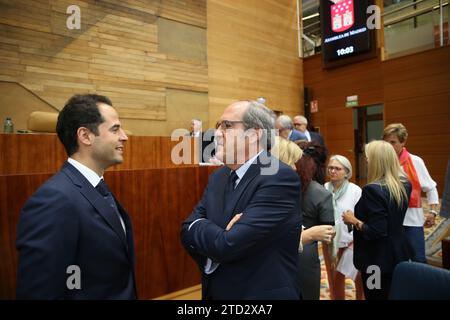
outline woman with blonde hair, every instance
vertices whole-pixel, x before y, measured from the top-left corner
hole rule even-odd
[[[395,151],[391,144],[384,141],[373,141],[366,145],[365,151],[368,164],[368,184],[363,187],[361,197],[355,208],[355,213],[347,212],[343,214],[344,222],[354,227],[354,264],[361,273],[363,281],[365,297],[367,300],[382,299],[388,298],[394,268],[399,263],[410,259],[412,252],[407,240],[403,225],[403,221],[406,213],[411,192],[411,185],[402,171]],[[378,278],[379,286],[369,287],[373,282],[368,278],[374,275]]]
[[[292,141],[283,138],[276,135],[274,144],[271,150],[272,155],[290,166],[295,170],[295,164],[297,160],[301,158],[303,153],[301,148],[297,144]]]

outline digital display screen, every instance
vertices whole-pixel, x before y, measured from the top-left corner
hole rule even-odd
[[[325,63],[332,61],[341,60],[368,52],[370,52],[375,44],[374,37],[371,30],[367,28],[367,20],[369,16],[366,12],[369,5],[374,3],[370,0],[320,0],[322,39],[322,54]]]

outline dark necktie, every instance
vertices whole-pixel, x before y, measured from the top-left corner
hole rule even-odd
[[[111,194],[111,193],[107,185],[103,179],[102,178],[96,187],[95,187],[98,192],[105,198],[110,196]]]
[[[231,219],[233,215],[233,208],[231,208],[235,205],[235,201],[233,201],[235,193],[236,179],[237,181],[238,177],[235,171],[231,171],[228,178],[227,183],[225,187],[224,194],[223,203],[224,215],[225,213],[224,219],[225,223],[224,228],[226,225]]]
[[[229,185],[229,190],[234,190],[236,186],[236,182],[238,178],[238,176],[235,171],[231,171],[230,174],[228,181]]]
[[[226,205],[228,198],[233,192],[236,186],[236,182],[238,178],[238,177],[235,171],[231,171],[228,178],[226,186],[224,191],[225,193],[225,205]]]
[[[95,188],[103,197],[108,203],[117,216],[118,220],[119,218],[119,223],[122,227],[125,232],[124,226],[122,223],[123,220],[121,218],[116,203],[112,194],[106,183],[102,178]]]

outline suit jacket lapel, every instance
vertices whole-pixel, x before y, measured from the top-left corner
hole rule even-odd
[[[121,215],[125,225],[127,246],[130,258],[134,265],[135,261],[134,252],[134,243],[132,225],[131,220],[125,209],[121,206],[120,201],[119,203],[113,194],[114,199],[116,202],[119,211]],[[121,230],[123,230],[122,226],[120,225]]]
[[[227,220],[227,224],[235,214],[242,213],[240,212],[234,212],[237,204],[240,199],[244,194],[246,189],[250,183],[260,172],[260,165],[254,162],[249,168],[240,181],[233,193],[228,204],[224,205],[226,209],[225,214]]]
[[[128,250],[127,240],[126,240],[124,231],[120,222],[114,211],[110,207],[100,194],[78,170],[67,162],[63,166],[62,170],[72,181],[76,186],[80,188],[80,193],[85,197],[104,219],[109,226],[113,229],[127,249]]]
[[[224,216],[226,220],[226,225],[230,221],[235,214],[242,213],[240,212],[234,212],[237,205],[240,199],[245,193],[246,189],[254,178],[260,174],[261,170],[261,163],[259,157],[258,157],[255,162],[249,167],[247,171],[242,178],[234,191],[232,196],[230,199],[229,204],[225,204]]]
[[[214,215],[218,218],[213,221],[224,229],[228,222],[226,218],[225,211],[226,205],[224,202],[225,194],[225,190],[228,179],[230,172],[230,168],[225,167],[221,172],[221,174],[218,178],[219,180],[216,187],[215,192],[214,198],[216,203],[215,207],[217,211],[217,215]]]

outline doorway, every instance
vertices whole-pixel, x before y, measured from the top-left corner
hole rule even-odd
[[[353,109],[353,117],[354,137],[355,147],[354,145],[355,155],[355,160],[356,168],[354,168],[354,175],[357,184],[361,186],[365,185],[367,182],[367,164],[364,149],[366,144],[371,141],[381,139],[384,127],[383,112],[383,106],[382,104],[359,107]]]

